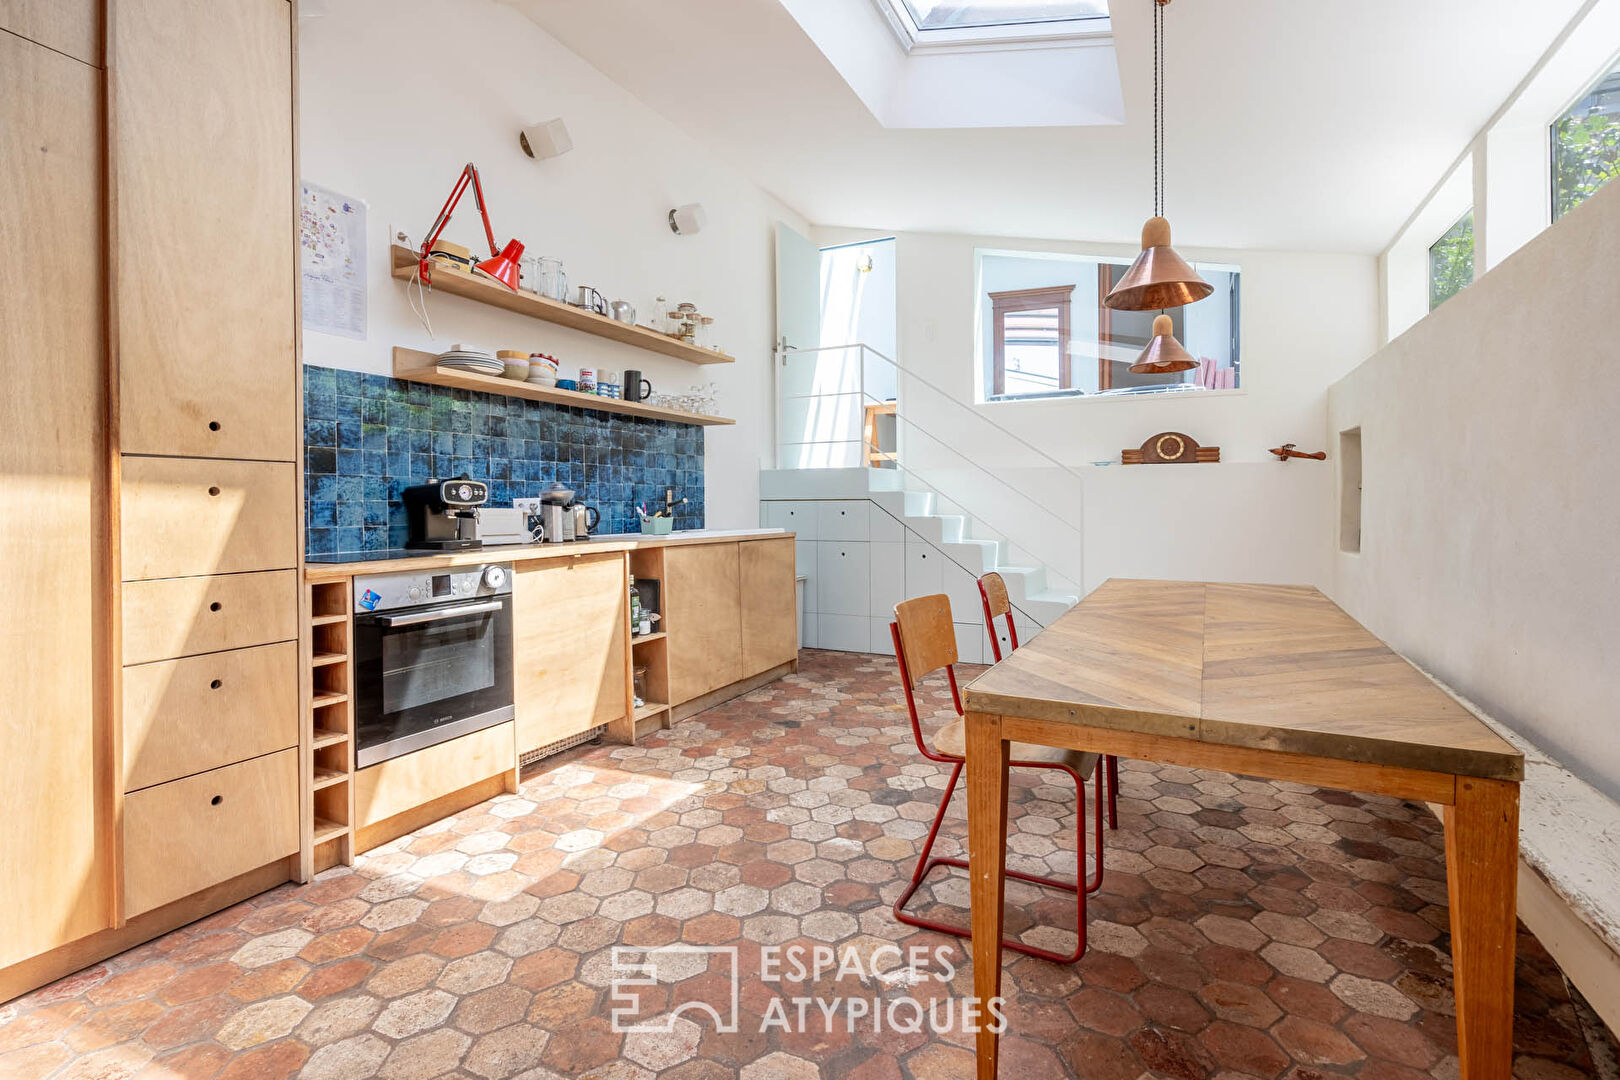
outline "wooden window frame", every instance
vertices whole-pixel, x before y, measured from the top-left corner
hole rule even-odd
[[[992,330],[993,352],[992,397],[1005,396],[1005,315],[1014,312],[1056,308],[1058,312],[1058,390],[1073,389],[1069,351],[1072,295],[1077,285],[1069,284],[988,293],[992,303]]]

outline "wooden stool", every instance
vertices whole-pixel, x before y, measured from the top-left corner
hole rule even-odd
[[[938,594],[909,600],[895,606],[891,632],[917,750],[930,761],[951,764],[952,770],[911,880],[892,908],[897,919],[906,924],[963,937],[971,937],[970,929],[908,915],[903,909],[926,877],[937,865],[968,869],[968,860],[930,856],[965,762],[965,720],[953,664],[959,661],[948,596]],[[1010,752],[1010,767],[1064,771],[1073,779],[1077,793],[1077,883],[1008,870],[1006,877],[1076,893],[1078,942],[1073,953],[1067,956],[1005,938],[1003,947],[1053,962],[1073,963],[1086,951],[1087,895],[1100,887],[1104,873],[1102,839],[1102,787],[1098,754],[1013,743]],[[934,733],[932,749],[923,734],[913,690],[914,681],[944,667],[958,718]],[[1097,774],[1095,821],[1096,870],[1092,881],[1085,881],[1086,819],[1085,777]]]
[[[998,572],[992,571],[977,578],[986,628],[989,636],[994,663],[999,663],[1003,658],[994,620],[999,616],[1005,616],[1011,652],[1019,647],[1018,636],[1004,580]],[[1107,777],[1108,824],[1111,829],[1117,829],[1118,759],[1111,755],[1105,755],[1104,761]]]

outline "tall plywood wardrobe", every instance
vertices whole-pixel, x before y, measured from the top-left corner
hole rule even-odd
[[[10,586],[0,601],[0,822],[0,1002],[294,877],[309,826],[301,784],[307,691],[300,686],[301,420],[298,354],[294,65],[296,11],[290,0],[0,0],[0,353],[5,369],[0,404],[0,554]]]

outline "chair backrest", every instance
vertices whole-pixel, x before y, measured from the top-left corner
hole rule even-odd
[[[932,752],[922,734],[914,693],[914,686],[917,680],[943,667],[946,671],[956,713],[960,715],[963,709],[954,669],[958,656],[955,633],[949,600],[943,593],[905,600],[895,606],[891,632],[915,742],[920,752],[931,759],[944,760]]]
[[[996,617],[1004,615],[1006,619],[1010,650],[1016,650],[1019,646],[1016,628],[1004,580],[998,572],[991,571],[978,579],[986,629],[989,635],[994,663],[999,663],[1003,658],[999,637],[994,621]]]

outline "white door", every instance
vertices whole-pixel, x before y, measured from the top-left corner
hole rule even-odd
[[[815,468],[858,464],[860,408],[858,362],[849,363],[840,350],[825,355],[816,351],[820,344],[822,253],[814,242],[783,223],[776,224],[776,369],[778,468]],[[839,381],[828,365],[846,364],[854,373],[843,380],[851,385],[834,385]]]
[[[780,221],[777,225],[776,252],[776,344],[779,360],[783,351],[816,349],[820,342],[820,292],[821,252],[814,242]]]

